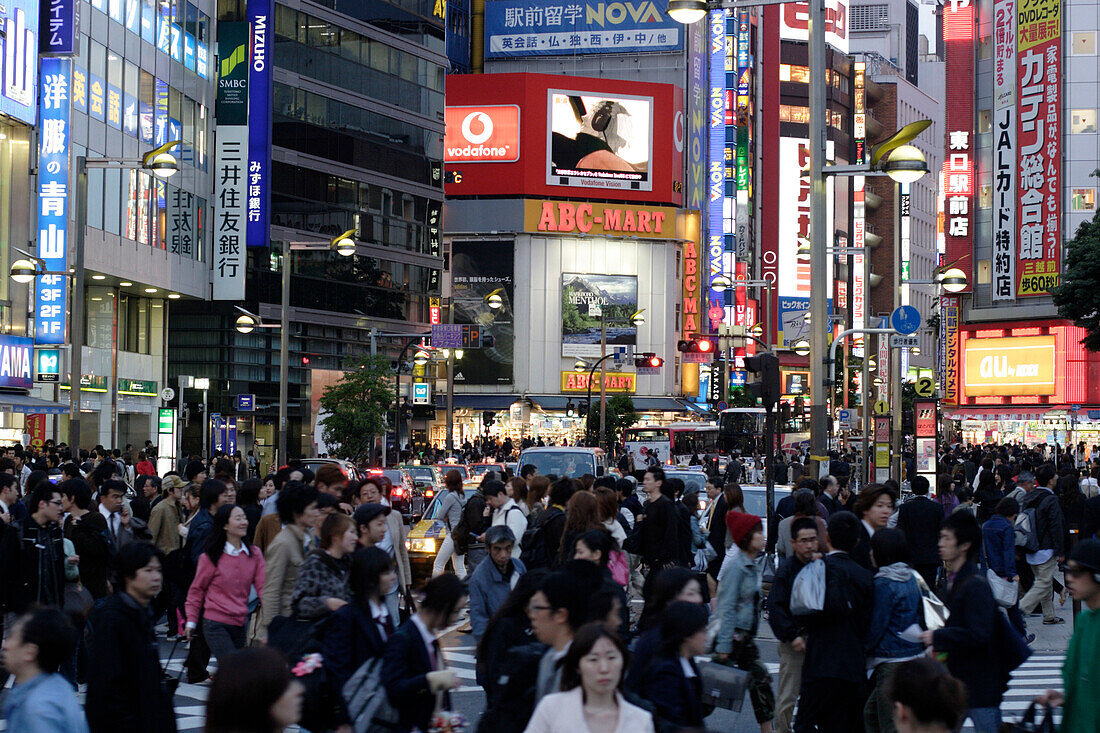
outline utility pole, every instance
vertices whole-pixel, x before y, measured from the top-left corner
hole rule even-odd
[[[454,441],[453,437],[454,427],[453,407],[454,393],[454,379],[455,357],[454,349],[449,349],[447,361],[447,389],[446,412],[446,450],[448,459],[454,452]],[[448,324],[454,324],[454,305],[453,300],[447,300]]]
[[[599,434],[596,441],[596,446],[601,447],[606,434],[606,358],[607,354],[606,349],[606,320],[601,312],[600,320],[601,324],[601,360],[600,383],[600,409]]]
[[[827,247],[831,238],[826,230],[826,181],[823,173],[825,162],[827,133],[826,110],[826,60],[824,0],[809,0],[809,89],[810,181],[811,187],[810,220],[811,271],[810,275],[811,351],[810,364],[811,404],[810,411],[811,455],[825,456],[828,425],[828,416],[826,410],[828,391],[825,358],[828,347],[827,338],[829,323],[827,316]]]

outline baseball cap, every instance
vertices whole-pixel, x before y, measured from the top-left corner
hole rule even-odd
[[[368,524],[374,519],[380,515],[388,515],[390,511],[389,507],[376,503],[361,504],[354,512],[353,518],[357,525],[364,525]]]

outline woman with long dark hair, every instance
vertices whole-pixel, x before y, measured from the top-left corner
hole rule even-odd
[[[693,658],[705,653],[708,641],[707,634],[708,613],[703,605],[676,601],[666,609],[661,622],[661,641],[656,653],[641,673],[640,695],[654,705],[657,718],[662,730],[697,729],[703,725],[700,673]]]
[[[575,540],[578,536],[592,530],[605,529],[601,520],[598,500],[593,492],[581,490],[574,493],[570,498],[566,506],[566,517],[559,554],[558,565],[567,561]]]
[[[282,655],[272,648],[262,647],[234,652],[219,662],[219,672],[212,683],[206,707],[205,733],[281,733],[286,727],[296,724],[301,716],[304,688],[290,672]]]
[[[673,566],[650,574],[642,591],[645,601],[637,627],[637,636],[632,645],[634,663],[630,668],[626,680],[626,688],[636,692],[641,682],[640,671],[647,665],[659,646],[661,636],[660,623],[666,609],[674,602],[681,601],[692,603],[702,606],[704,602],[703,589],[697,573],[687,568]]]
[[[227,504],[217,509],[204,554],[200,556],[194,580],[188,592],[185,607],[187,621],[183,638],[189,641],[195,628],[201,621],[203,635],[219,665],[232,652],[243,647],[245,642],[250,592],[252,588],[262,597],[265,573],[264,559],[257,547],[245,545],[244,540],[248,527],[248,521],[243,508]]]
[[[243,508],[248,520],[248,532],[245,539],[246,545],[251,545],[255,532],[256,527],[262,515],[263,508],[260,502],[260,496],[263,484],[260,479],[255,477],[244,480],[241,484],[237,494],[237,505]]]

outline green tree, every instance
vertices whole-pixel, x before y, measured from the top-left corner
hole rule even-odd
[[[335,454],[354,461],[370,458],[373,437],[385,434],[388,414],[394,403],[393,373],[388,360],[381,356],[367,356],[354,363],[352,370],[346,372],[340,381],[326,388],[319,400],[320,410],[327,415],[321,420],[323,440]]]
[[[1100,351],[1100,210],[1091,220],[1081,224],[1072,240],[1067,242],[1065,264],[1059,285],[1052,289],[1051,293],[1060,315],[1086,331],[1086,335],[1082,342],[1089,351]]]
[[[604,440],[599,443],[606,447],[618,442],[626,428],[633,426],[639,419],[632,400],[628,395],[616,395],[607,397],[605,425],[606,429]],[[599,396],[595,393],[587,417],[587,434],[594,438],[599,435]]]

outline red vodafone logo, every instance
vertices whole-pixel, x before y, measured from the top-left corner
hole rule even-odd
[[[520,111],[517,105],[498,105],[494,106],[476,106],[446,107],[445,114],[444,160],[449,163],[468,162],[515,162],[519,160],[520,149],[519,136]]]

